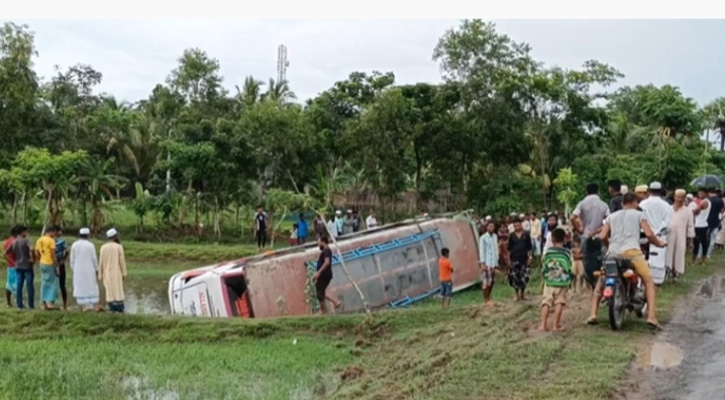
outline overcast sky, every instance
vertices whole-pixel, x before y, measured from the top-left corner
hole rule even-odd
[[[277,48],[280,43],[287,46],[290,65],[287,74],[292,88],[302,100],[313,97],[353,71],[394,71],[397,83],[440,82],[439,66],[431,60],[433,48],[444,31],[459,24],[457,20],[360,20],[320,21],[238,20],[15,20],[29,25],[36,34],[37,59],[36,69],[45,79],[53,76],[55,64],[65,68],[78,62],[87,63],[104,74],[101,90],[126,101],[136,101],[147,97],[156,83],[163,82],[185,48],[199,47],[220,61],[225,86],[231,90],[249,74],[265,81],[276,75]],[[567,68],[578,68],[586,59],[596,59],[616,67],[627,76],[620,83],[630,85],[653,83],[658,85],[669,83],[680,87],[685,94],[702,104],[725,94],[725,82],[722,71],[725,60],[722,44],[725,37],[725,21],[563,20],[496,20],[499,31],[507,34],[515,40],[529,43],[537,60]]]

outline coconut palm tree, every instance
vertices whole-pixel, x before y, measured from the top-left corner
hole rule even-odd
[[[256,79],[251,75],[246,77],[242,89],[235,85],[237,92],[236,98],[239,104],[243,107],[249,107],[260,101],[263,95],[261,92],[261,87],[265,84],[261,81]]]
[[[92,206],[91,225],[91,230],[96,234],[104,224],[104,217],[103,213],[104,201],[113,197],[113,191],[123,188],[127,182],[126,178],[108,173],[109,169],[115,160],[113,158],[105,160],[96,158],[92,158],[87,160],[79,175],[73,180],[78,189],[78,197],[84,202],[84,208],[87,201]]]
[[[286,80],[275,82],[275,80],[270,78],[267,92],[263,95],[263,99],[268,100],[282,104],[287,103],[291,100],[297,99],[294,92],[292,92]]]
[[[98,135],[101,139],[106,151],[109,156],[115,156],[117,161],[126,163],[131,166],[136,175],[140,175],[140,166],[134,148],[139,148],[143,146],[140,139],[138,129],[132,128],[139,123],[141,116],[138,112],[132,110],[129,104],[125,102],[119,103],[112,97],[104,97],[100,108],[88,118],[89,127],[97,132]],[[119,169],[124,165],[118,165]]]

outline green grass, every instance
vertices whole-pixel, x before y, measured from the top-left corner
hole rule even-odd
[[[148,398],[172,392],[181,398],[298,399],[320,398],[339,399],[546,399],[589,400],[610,398],[641,344],[654,337],[642,321],[630,316],[623,332],[612,332],[607,325],[605,310],[601,311],[599,327],[582,326],[589,298],[572,296],[564,316],[568,331],[562,334],[540,334],[535,331],[539,312],[537,295],[531,302],[514,304],[512,291],[500,276],[493,293],[500,305],[492,310],[481,307],[480,291],[474,289],[455,294],[452,308],[443,311],[435,300],[424,301],[408,309],[375,312],[372,322],[359,314],[322,317],[293,317],[270,320],[210,319],[134,315],[82,314],[75,312],[21,312],[13,310],[0,310],[0,393],[7,398]],[[658,317],[666,322],[678,297],[686,293],[703,278],[713,273],[714,264],[688,269],[685,281],[677,286],[666,284],[658,293]],[[536,273],[530,291],[539,292]]]

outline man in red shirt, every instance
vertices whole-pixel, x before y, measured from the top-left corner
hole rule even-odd
[[[17,292],[17,274],[15,268],[15,256],[13,252],[7,252],[17,236],[17,230],[14,226],[11,230],[11,236],[3,242],[3,254],[4,252],[8,268],[7,273],[7,280],[5,288],[5,294],[8,307],[12,307],[12,293]]]

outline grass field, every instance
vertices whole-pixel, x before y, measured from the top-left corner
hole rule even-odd
[[[558,399],[571,400],[606,399],[612,394],[641,343],[654,337],[641,320],[630,318],[623,332],[610,332],[602,309],[600,326],[583,326],[588,300],[585,296],[572,296],[565,314],[566,333],[540,333],[536,331],[539,310],[537,297],[526,303],[513,303],[513,292],[500,278],[493,295],[500,304],[493,309],[483,309],[478,289],[455,294],[451,310],[441,310],[435,299],[422,302],[408,309],[380,311],[369,321],[362,315],[284,318],[273,320],[208,320],[189,318],[52,312],[0,310],[0,398],[28,398],[119,399],[123,398],[336,399]],[[684,284],[664,286],[658,293],[659,317],[665,322],[676,299],[714,270],[713,264],[689,269]],[[139,265],[138,271],[149,269],[148,277],[163,274],[177,266]],[[147,250],[158,256],[183,250]],[[539,292],[536,278],[530,285],[532,292]]]

